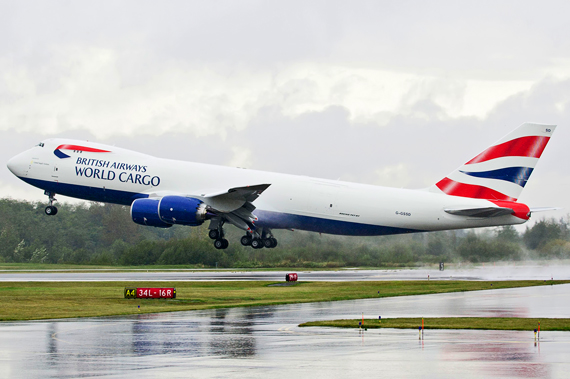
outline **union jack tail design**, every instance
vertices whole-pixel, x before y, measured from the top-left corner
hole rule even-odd
[[[442,192],[448,195],[493,200],[516,201],[523,189],[550,139],[556,127],[555,125],[524,123],[512,132],[485,150],[430,188],[431,192]]]

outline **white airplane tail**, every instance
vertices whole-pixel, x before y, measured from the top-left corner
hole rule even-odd
[[[520,195],[556,127],[555,125],[524,123],[516,129],[485,150],[431,187],[429,191],[455,196],[493,200],[516,201]]]

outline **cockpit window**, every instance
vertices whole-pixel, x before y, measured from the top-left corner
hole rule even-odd
[[[42,142],[41,142],[35,146],[44,147],[44,143]]]

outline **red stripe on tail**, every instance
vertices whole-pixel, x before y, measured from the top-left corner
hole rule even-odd
[[[538,136],[529,136],[525,137],[521,137],[495,146],[490,147],[465,164],[471,164],[478,163],[502,157],[513,156],[540,158],[541,155],[546,146],[549,141],[550,137]]]
[[[446,177],[436,184],[439,189],[445,193],[452,196],[457,196],[470,198],[487,199],[509,201],[516,201],[517,199],[508,196],[502,193],[486,187],[457,182]]]

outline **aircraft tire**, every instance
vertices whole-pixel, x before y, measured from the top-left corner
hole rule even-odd
[[[253,239],[251,243],[251,246],[255,249],[260,249],[264,247],[262,240],[258,239]]]
[[[242,236],[240,240],[240,241],[243,246],[247,246],[251,245],[252,241],[252,238],[249,236]]]
[[[266,238],[268,239],[264,239],[263,242],[264,247],[268,248],[272,248],[273,246],[273,242],[271,238]]]
[[[214,242],[214,247],[217,249],[223,249],[224,243],[222,239],[216,239]]]
[[[271,248],[275,248],[276,247],[278,243],[276,239],[272,237],[273,238],[270,238],[272,245],[271,243]]]
[[[45,209],[45,211],[46,215],[51,216],[52,216],[56,215],[58,210],[57,207],[53,206],[47,206]]]
[[[222,249],[224,249],[228,248],[229,244],[229,241],[226,239],[222,239],[222,243],[223,243]]]
[[[219,238],[219,233],[217,229],[211,229],[208,234],[211,239],[215,240]]]

